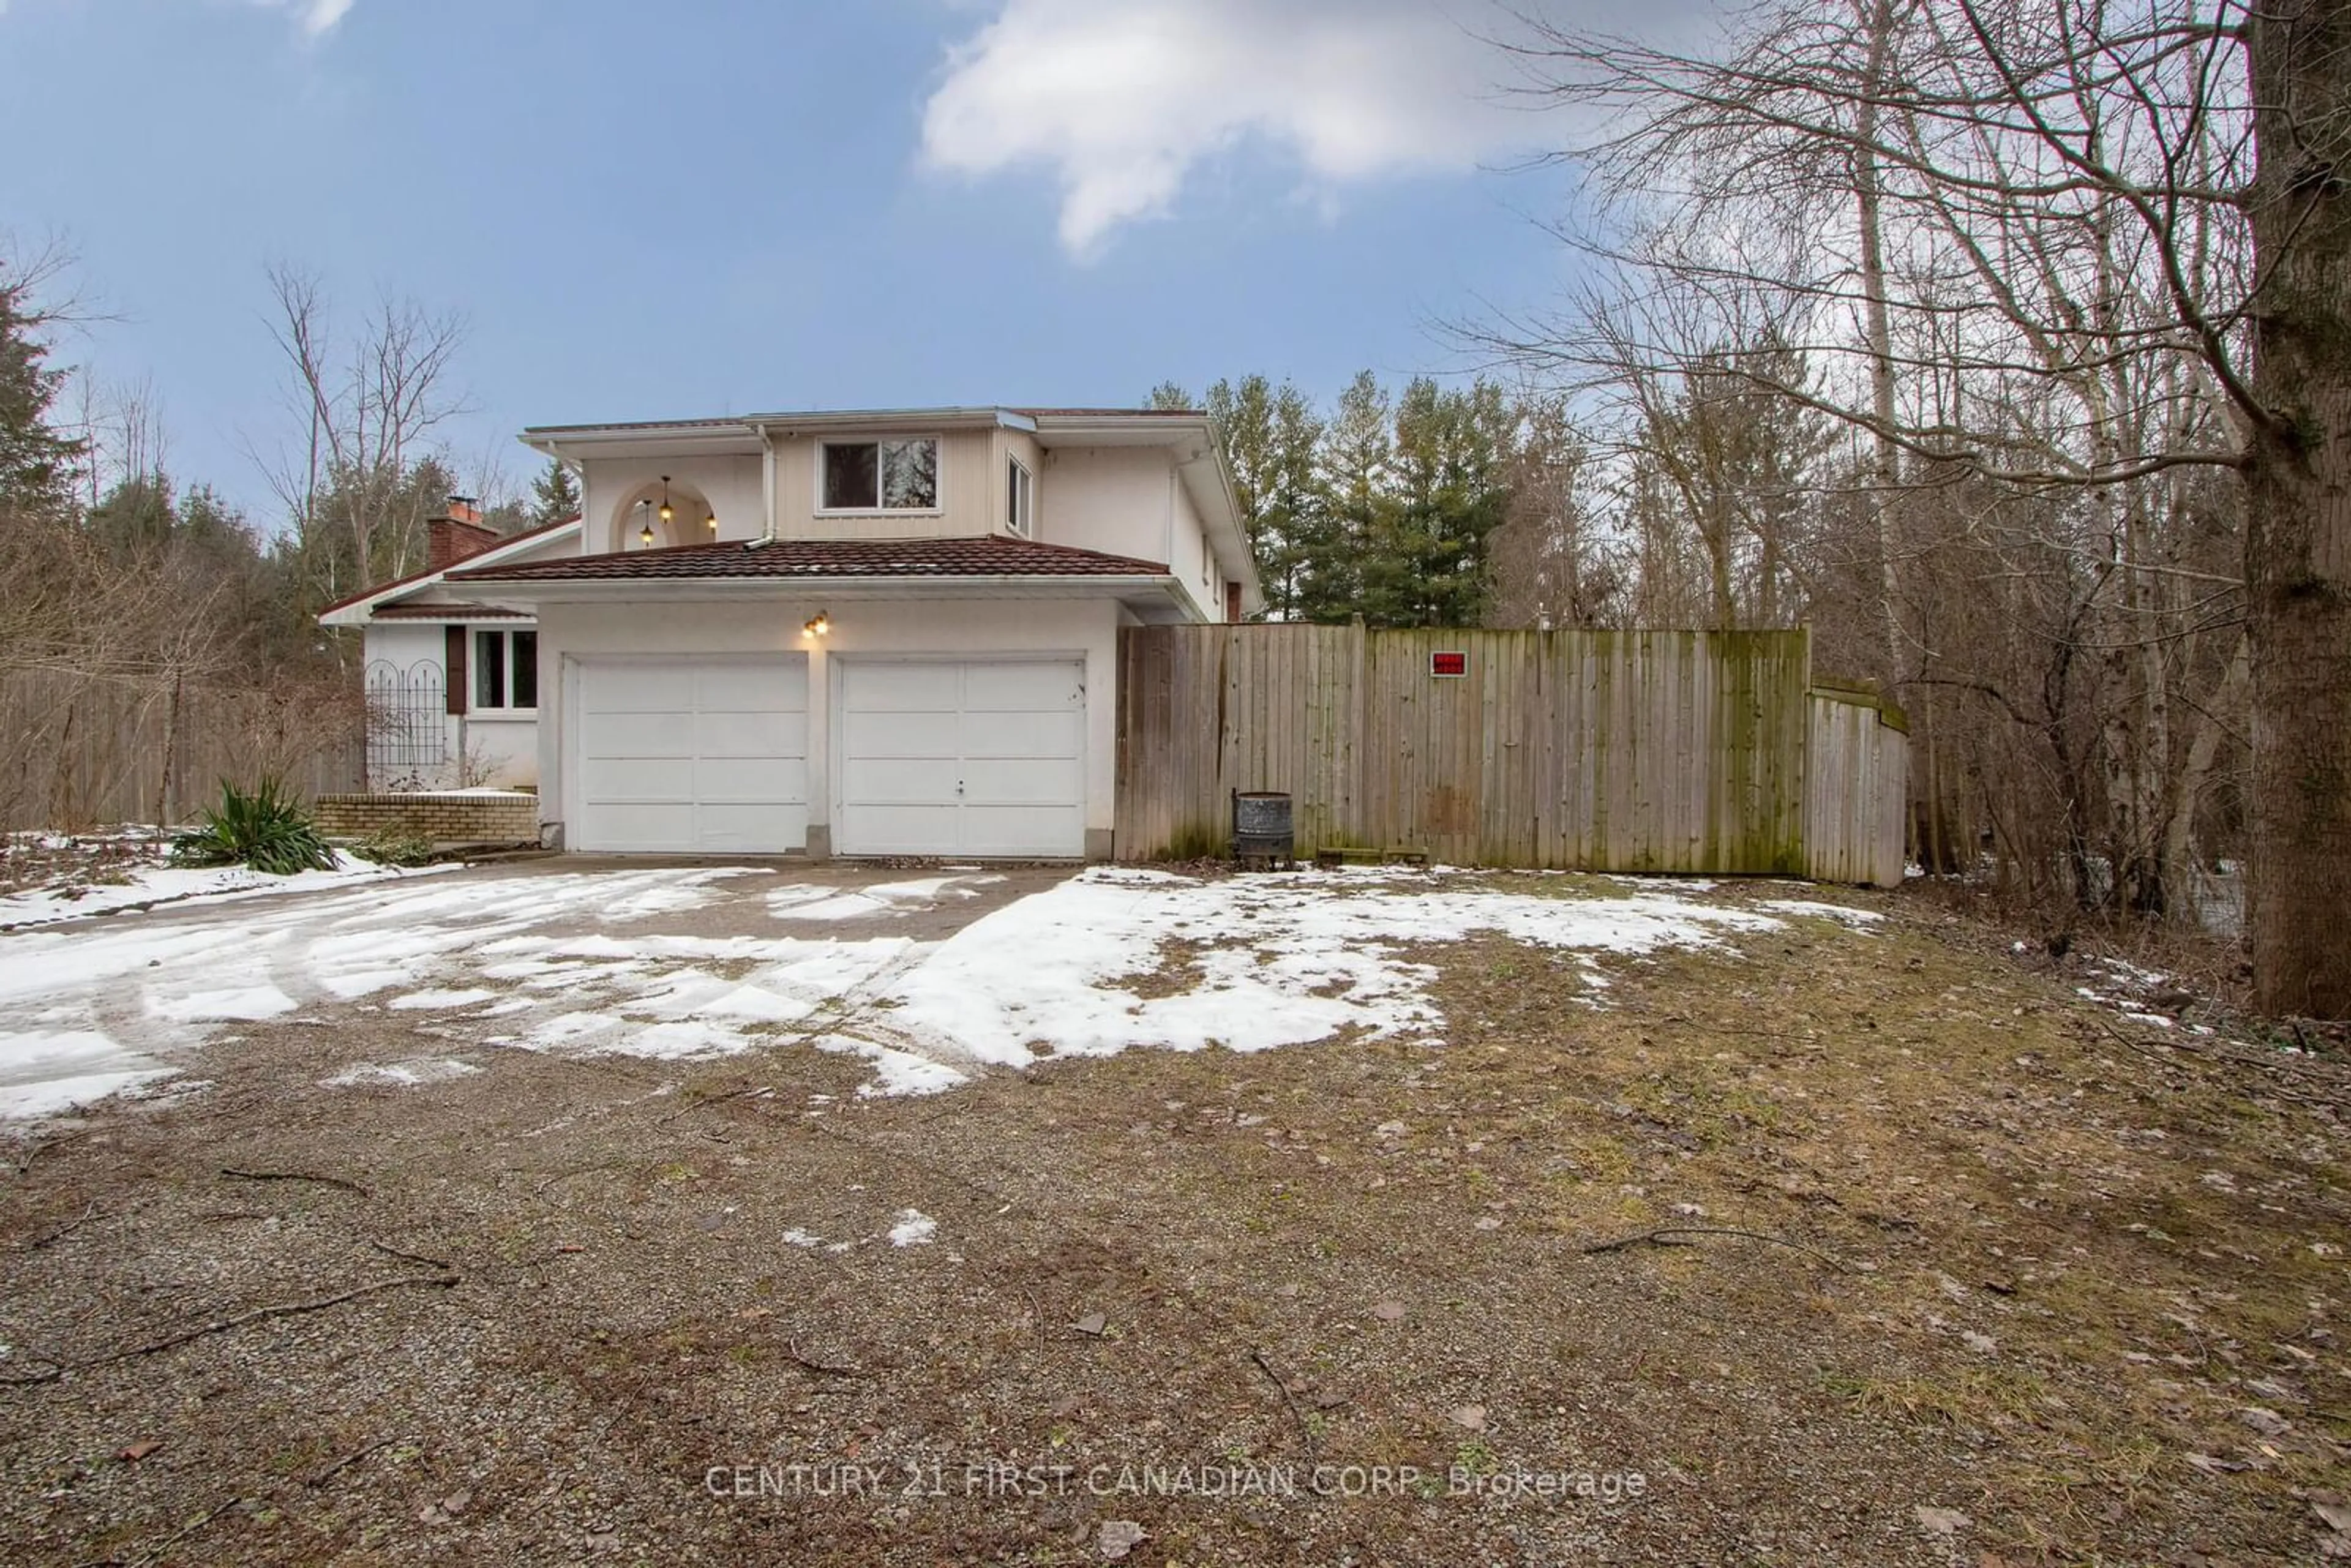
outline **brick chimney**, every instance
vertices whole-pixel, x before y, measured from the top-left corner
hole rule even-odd
[[[481,524],[479,512],[469,497],[451,497],[444,515],[427,520],[428,545],[427,569],[439,571],[500,542],[497,535]]]

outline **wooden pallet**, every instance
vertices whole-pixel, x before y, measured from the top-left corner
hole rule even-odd
[[[1427,857],[1425,852],[1403,848],[1380,849],[1365,846],[1323,846],[1316,851],[1314,862],[1318,868],[1332,869],[1350,865],[1408,864],[1426,868]]]

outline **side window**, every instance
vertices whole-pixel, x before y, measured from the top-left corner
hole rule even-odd
[[[1033,478],[1029,469],[1017,457],[1008,460],[1007,531],[1024,538],[1033,537]]]
[[[474,704],[476,709],[502,709],[507,707],[507,635],[504,632],[478,631],[475,633],[474,664],[475,695]]]
[[[473,633],[472,649],[474,706],[478,710],[534,709],[537,706],[537,636],[535,631],[481,631]]]
[[[510,689],[513,706],[517,708],[537,708],[537,635],[535,631],[518,631],[510,634]]]

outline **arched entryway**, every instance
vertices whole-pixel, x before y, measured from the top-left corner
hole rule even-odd
[[[718,537],[716,510],[699,487],[675,477],[658,477],[632,490],[617,506],[611,518],[611,550],[624,551],[715,542]]]

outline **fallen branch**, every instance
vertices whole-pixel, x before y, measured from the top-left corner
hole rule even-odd
[[[37,1157],[50,1149],[84,1136],[83,1130],[77,1129],[32,1145],[16,1165],[16,1173],[20,1178],[27,1173]]]
[[[194,1519],[137,1560],[141,1568],[162,1560],[173,1547],[206,1526],[218,1517],[247,1500],[241,1495],[230,1499]]]
[[[1782,1237],[1738,1228],[1706,1227],[1665,1227],[1605,1241],[1588,1244],[1580,1249],[1585,1255],[1613,1252],[1645,1243],[1667,1246],[1687,1244],[1669,1239],[1686,1236],[1718,1236],[1752,1239],[1792,1249],[1815,1258],[1841,1273],[1851,1271],[1837,1259],[1809,1246]]]
[[[171,1350],[200,1339],[265,1321],[321,1311],[371,1295],[405,1287],[451,1289],[460,1283],[460,1277],[453,1273],[425,1276],[410,1276],[372,1283],[314,1301],[265,1306],[230,1318],[214,1320],[154,1342],[78,1363],[80,1368],[96,1367]]]
[[[305,1481],[306,1488],[316,1489],[322,1486],[336,1475],[401,1439],[395,1437],[380,1439],[369,1444],[337,1460]]]
[[[852,1364],[824,1362],[806,1354],[799,1350],[796,1343],[787,1342],[786,1354],[793,1363],[808,1370],[829,1375],[843,1377],[862,1377],[869,1375],[863,1368]]]
[[[82,1227],[98,1213],[98,1206],[93,1199],[79,1217],[59,1228],[24,1244],[18,1250],[27,1253],[38,1250],[69,1235]]]
[[[1300,1429],[1310,1460],[1317,1457],[1317,1447],[1312,1428],[1299,1407],[1287,1383],[1276,1370],[1261,1348],[1252,1347],[1250,1354],[1254,1363],[1275,1385]]]
[[[698,1098],[676,1111],[657,1119],[655,1125],[665,1125],[695,1113],[726,1102],[756,1095],[763,1095],[769,1092],[769,1085],[751,1085],[715,1095]]]
[[[368,1243],[377,1250],[396,1259],[423,1265],[446,1272],[454,1272],[455,1265],[448,1261],[398,1249],[371,1238]]]
[[[341,1177],[306,1172],[254,1171],[223,1166],[220,1174],[227,1177],[257,1182],[303,1182],[321,1185],[350,1192],[363,1197],[370,1196],[366,1189],[357,1184]]]

